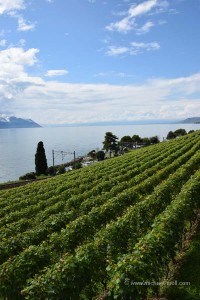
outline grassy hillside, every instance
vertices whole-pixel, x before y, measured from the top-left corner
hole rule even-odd
[[[0,299],[16,300],[21,299],[40,300],[83,299],[145,299],[146,296],[155,294],[159,287],[158,283],[164,278],[168,269],[168,264],[180,250],[185,234],[196,217],[196,212],[200,204],[199,196],[200,192],[200,132],[198,131],[175,140],[133,151],[123,156],[102,162],[95,165],[56,177],[44,182],[39,182],[19,188],[0,192]]]

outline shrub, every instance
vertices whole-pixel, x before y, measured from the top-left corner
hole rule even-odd
[[[100,161],[104,160],[105,156],[105,155],[104,151],[98,151],[96,156],[98,160],[99,161]]]
[[[64,174],[65,172],[65,166],[64,165],[60,165],[58,168],[58,174]]]
[[[31,173],[26,173],[26,174],[19,177],[19,180],[27,180],[36,179],[36,174],[33,172],[29,172]]]

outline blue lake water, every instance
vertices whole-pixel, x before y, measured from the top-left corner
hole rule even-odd
[[[103,126],[64,127],[42,128],[18,129],[0,129],[0,182],[19,179],[18,178],[28,172],[35,171],[35,162],[34,162],[37,145],[39,141],[43,141],[49,167],[53,164],[52,159],[52,150],[63,151],[71,153],[75,151],[77,157],[83,155],[94,149],[96,150],[102,148],[102,143],[104,139],[105,132],[110,131],[120,138],[125,135],[133,136],[136,133],[142,137],[148,137],[158,135],[160,139],[166,138],[167,134],[171,129],[173,131],[179,128],[183,128],[187,131],[200,129],[200,124],[153,124],[149,125],[137,125]],[[58,164],[69,161],[73,159],[73,154],[65,155],[63,162],[61,155],[57,154],[55,156],[55,164]]]

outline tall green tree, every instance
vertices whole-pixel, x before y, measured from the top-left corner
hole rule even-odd
[[[174,132],[173,131],[169,131],[167,135],[167,140],[170,140],[176,138],[176,136]]]
[[[174,130],[174,133],[176,137],[181,136],[183,136],[187,134],[186,130],[181,128],[179,130],[178,128],[175,132]]]
[[[97,152],[96,156],[98,160],[99,161],[100,161],[104,160],[105,156],[105,155],[104,151],[101,150]]]
[[[133,147],[133,143],[132,139],[129,135],[127,136],[123,136],[120,141],[119,144],[120,146],[129,147],[127,148],[132,148]]]
[[[107,151],[117,151],[118,147],[118,141],[117,143],[118,137],[111,132],[106,132],[104,141],[103,142],[103,149],[105,149]]]
[[[148,137],[144,137],[142,140],[142,142],[145,146],[149,146],[151,143],[149,138]]]
[[[40,141],[37,146],[37,148],[35,156],[35,166],[36,174],[39,175],[43,174],[47,174],[47,170],[48,168],[46,156],[45,151],[43,144],[43,143],[44,142]]]
[[[159,138],[157,137],[159,136],[153,136],[151,137],[150,138],[150,143],[152,144],[156,144],[160,142]]]
[[[142,142],[142,138],[138,135],[133,135],[132,138],[133,143],[134,142],[141,143]]]

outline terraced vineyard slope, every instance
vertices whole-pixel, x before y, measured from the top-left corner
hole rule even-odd
[[[23,187],[0,192],[0,299],[14,300],[27,299],[33,300],[90,299],[142,299],[157,292],[158,286],[149,283],[160,282],[166,276],[168,265],[180,249],[186,233],[195,219],[200,203],[200,132],[196,131],[181,138],[130,152],[123,156],[112,159],[41,182],[34,183]]]

